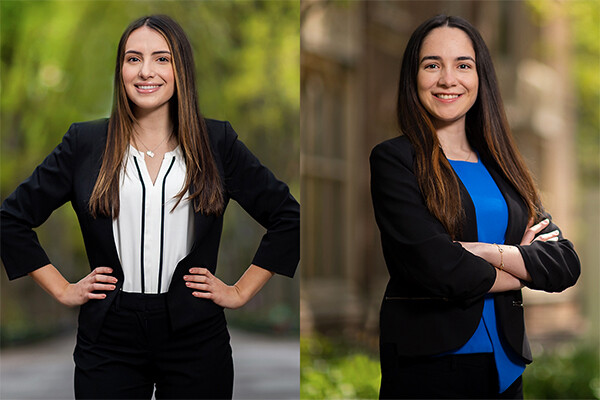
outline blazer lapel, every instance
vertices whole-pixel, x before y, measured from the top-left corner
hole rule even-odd
[[[193,242],[192,247],[189,252],[184,259],[188,258],[193,252],[197,249],[204,238],[214,226],[215,218],[223,218],[212,215],[206,215],[200,212],[194,212],[194,238]],[[195,189],[193,184],[191,184],[189,190],[190,193],[193,193]],[[226,208],[228,199],[226,197],[224,208]]]
[[[518,244],[524,234],[528,219],[527,217],[528,213],[524,203],[520,196],[516,191],[501,175],[494,167],[488,167],[488,170],[505,199],[508,209],[508,222],[505,237],[505,244]]]
[[[463,241],[472,242],[478,241],[478,234],[475,208],[472,199],[463,183],[457,174],[453,171],[456,178],[458,180],[460,193],[460,199],[462,207],[465,213],[465,218],[463,223],[461,226],[461,231],[459,234],[459,239]]]
[[[213,226],[214,220],[217,217],[213,215],[208,216],[201,213],[194,213],[194,239],[192,247],[188,256],[194,252],[199,246],[203,239]]]
[[[102,162],[102,156],[106,144],[108,127],[107,122],[98,135],[94,137],[93,145],[90,146],[92,150],[84,162],[79,167],[82,171],[80,180],[77,185],[77,193],[76,197],[72,202],[74,209],[78,213],[83,230],[89,233],[93,231],[93,240],[95,244],[88,251],[99,264],[91,267],[106,266],[111,266],[114,270],[114,274],[119,280],[118,286],[122,284],[124,274],[121,265],[114,238],[112,225],[113,221],[112,217],[99,216],[93,219],[89,211],[89,200],[98,177]]]
[[[102,247],[107,250],[106,259],[113,265],[118,266],[119,274],[123,274],[122,268],[119,257],[116,247],[113,231],[112,224],[112,218],[104,217],[99,217],[96,222],[100,237],[105,238],[106,242]]]

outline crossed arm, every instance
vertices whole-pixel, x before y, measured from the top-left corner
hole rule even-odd
[[[571,243],[562,237],[556,226],[550,221],[543,221],[535,225],[532,220],[525,229],[520,243],[511,246],[501,245],[504,266],[502,271],[498,269],[501,255],[496,245],[473,242],[454,242],[443,226],[427,209],[416,177],[413,171],[413,153],[407,139],[399,137],[376,146],[371,154],[371,191],[376,220],[381,232],[383,252],[389,267],[393,272],[400,267],[403,280],[429,296],[450,298],[467,303],[480,299],[485,293],[518,290],[524,285],[533,289],[551,292],[559,292],[574,284],[579,276],[580,263]]]
[[[488,243],[476,242],[459,242],[467,251],[484,259],[497,268],[497,273],[495,281],[490,291],[490,293],[522,289],[523,285],[522,281],[531,282],[531,277],[525,266],[525,263],[521,254],[516,246],[506,245],[497,245]],[[544,241],[554,241],[558,239],[559,231],[557,230],[537,236],[541,231],[547,227],[549,223],[549,219],[545,219],[539,223],[533,226],[533,220],[530,221],[522,239],[520,245],[524,246],[529,245],[535,240]]]

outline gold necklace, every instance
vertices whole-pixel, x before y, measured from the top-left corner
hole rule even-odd
[[[470,151],[467,157],[464,161],[466,162],[470,162],[471,156],[473,153],[471,152]]]
[[[463,160],[456,160],[454,161],[459,161],[470,162],[471,156],[476,153],[473,151],[469,151],[468,156]],[[444,155],[445,157],[446,155],[446,153],[440,143],[439,145],[438,145],[440,149]]]

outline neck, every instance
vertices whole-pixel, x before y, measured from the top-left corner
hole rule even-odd
[[[135,129],[137,135],[152,140],[162,140],[165,136],[170,135],[173,130],[173,123],[171,120],[168,107],[162,107],[159,109],[150,111],[137,109],[135,110],[135,114],[137,122]]]
[[[453,123],[443,124],[436,124],[436,131],[439,142],[447,158],[457,160],[463,160],[471,158],[474,152],[469,144],[466,133],[465,123],[464,119]]]

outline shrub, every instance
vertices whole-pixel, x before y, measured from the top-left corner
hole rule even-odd
[[[380,380],[380,369],[377,357],[363,350],[360,350],[345,343],[334,343],[329,339],[319,336],[301,337],[301,384],[300,395],[301,399],[377,399]]]

